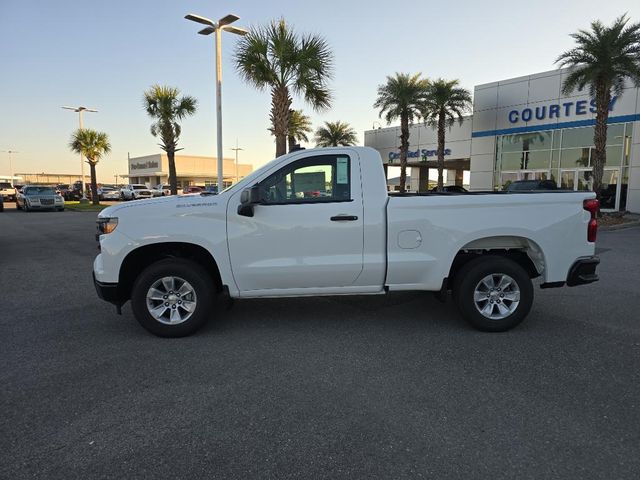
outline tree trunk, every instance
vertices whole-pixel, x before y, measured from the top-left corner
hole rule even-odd
[[[99,199],[97,189],[97,185],[96,172],[95,163],[89,160],[90,170],[91,182],[92,204],[97,206],[99,203]]]
[[[598,84],[596,87],[596,119],[594,131],[594,151],[592,156],[593,190],[596,194],[599,200],[601,196],[602,181],[604,166],[606,162],[606,151],[607,123],[609,112],[609,104],[611,100],[611,91],[609,86],[604,84]]]
[[[171,195],[177,195],[177,176],[175,162],[175,150],[170,148],[166,150],[168,159],[169,175],[169,180]]]
[[[287,138],[290,115],[290,109],[292,101],[289,94],[288,88],[284,86],[272,88],[272,101],[270,117],[276,142],[276,158],[287,153]]]
[[[442,108],[439,113],[438,121],[437,142],[438,140],[437,153],[437,164],[438,176],[437,191],[442,192],[444,187],[443,182],[444,159],[445,141],[445,113]]]
[[[287,136],[288,144],[288,152],[291,152],[294,147],[296,143],[295,138],[289,135]]]
[[[406,112],[401,113],[401,133],[400,138],[401,142],[400,149],[400,167],[401,171],[400,176],[400,192],[403,193],[406,191],[406,176],[407,160],[409,144],[409,127],[408,116]]]

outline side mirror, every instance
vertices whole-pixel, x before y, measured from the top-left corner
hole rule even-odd
[[[261,202],[260,189],[259,185],[257,184],[253,186],[242,191],[240,199],[241,204],[239,205],[237,211],[240,216],[254,217],[254,205]]]
[[[256,204],[261,202],[260,194],[260,188],[258,184],[253,186],[242,191],[240,200],[242,205],[251,205]]]

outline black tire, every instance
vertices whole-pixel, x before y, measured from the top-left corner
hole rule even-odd
[[[28,206],[26,199],[25,202],[23,204],[23,211],[25,212],[29,212],[30,210]]]
[[[509,330],[521,323],[529,312],[532,306],[534,294],[531,280],[525,269],[513,260],[498,255],[484,255],[468,262],[456,274],[456,278],[453,290],[455,301],[463,317],[476,329],[488,332],[501,332]],[[481,300],[478,308],[474,299],[474,294],[481,281],[490,275],[495,275],[494,280],[498,280],[500,275],[506,275],[514,281],[519,291],[519,301],[512,312],[504,318],[498,319],[488,317],[479,310],[480,306],[488,306],[489,300]],[[495,300],[491,300],[492,303],[500,303],[511,308],[511,302],[500,295],[513,296],[513,287],[509,286],[502,292],[498,289],[492,293],[488,290],[487,295],[496,295]],[[498,305],[490,305],[491,314],[499,314]]]
[[[183,337],[194,333],[208,321],[213,311],[213,301],[217,293],[211,276],[198,264],[190,260],[174,258],[159,261],[149,266],[139,275],[134,284],[131,296],[131,302],[134,315],[140,324],[151,333],[163,337]],[[197,300],[195,310],[184,322],[172,325],[163,323],[152,316],[147,307],[147,293],[155,282],[167,276],[174,276],[186,280],[193,288]]]

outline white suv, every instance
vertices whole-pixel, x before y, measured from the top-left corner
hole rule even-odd
[[[143,198],[153,198],[153,191],[144,184],[131,184],[124,187],[120,190],[120,195],[121,199],[126,200],[133,200]]]

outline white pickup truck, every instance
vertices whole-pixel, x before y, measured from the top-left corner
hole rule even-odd
[[[388,194],[380,154],[366,146],[295,151],[272,161],[218,195],[200,194],[159,198],[105,208],[98,217],[100,253],[94,261],[94,282],[99,296],[120,308],[129,299],[136,319],[153,334],[172,337],[191,334],[218,312],[225,296],[236,298],[382,294],[391,291],[433,291],[443,300],[450,290],[463,316],[476,328],[486,331],[504,331],[522,322],[534,302],[532,278],[541,277],[541,288],[579,285],[597,281],[595,247],[598,203],[593,192],[508,192]]]

